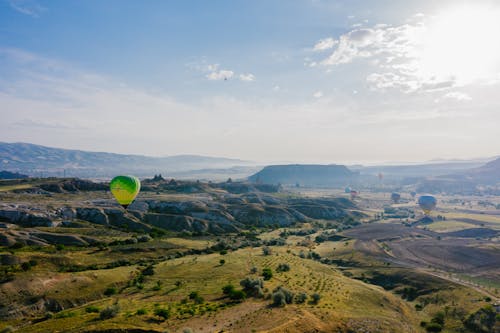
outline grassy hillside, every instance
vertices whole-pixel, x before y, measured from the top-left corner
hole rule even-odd
[[[116,206],[109,194],[98,186],[66,179],[40,179],[0,184],[1,209],[0,246],[0,330],[27,332],[341,332],[427,332],[439,326],[442,332],[458,332],[466,329],[466,318],[479,319],[499,297],[495,277],[498,272],[495,240],[485,234],[478,239],[453,234],[474,229],[476,222],[485,224],[483,229],[496,230],[496,216],[489,215],[443,210],[438,212],[447,218],[425,226],[407,227],[396,219],[382,216],[384,197],[374,192],[354,203],[337,193],[334,197],[325,192],[315,192],[311,195],[283,192],[277,187],[239,183],[147,182],[136,204],[126,213]],[[210,226],[203,232],[176,227],[180,222]],[[176,221],[172,224],[151,225],[151,214]]]

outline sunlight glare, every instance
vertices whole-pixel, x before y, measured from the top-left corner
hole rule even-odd
[[[429,25],[423,37],[423,42],[417,62],[417,70],[421,76],[436,80],[436,81],[453,80],[459,85],[467,84],[496,76],[500,69],[500,45],[498,41],[500,33],[500,8],[493,8],[473,6],[463,6],[444,11],[436,16]]]

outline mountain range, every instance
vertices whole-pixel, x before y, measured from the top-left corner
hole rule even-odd
[[[101,152],[92,152],[48,147],[27,143],[8,143],[0,142],[0,170],[18,172],[32,176],[66,176],[89,177],[107,177],[122,173],[132,173],[138,176],[149,176],[155,173],[161,173],[165,174],[186,172],[190,170],[232,168],[238,166],[246,166],[253,165],[252,162],[236,159],[191,155],[181,155],[162,157],[154,157],[138,155],[129,155]]]

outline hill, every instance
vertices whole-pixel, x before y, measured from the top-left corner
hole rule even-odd
[[[481,166],[474,168],[437,177],[434,177],[422,180],[419,184],[417,189],[422,192],[437,193],[442,192],[468,194],[489,194],[496,195],[500,194],[500,157]]]
[[[351,182],[358,177],[358,173],[350,171],[348,168],[342,165],[305,165],[295,164],[293,165],[277,165],[267,166],[257,173],[249,177],[250,182],[261,183],[278,184],[308,186],[324,187],[333,186],[342,186]]]
[[[154,173],[168,174],[168,172],[194,170],[212,168],[226,168],[250,164],[249,162],[236,159],[191,155],[182,155],[163,157],[154,157],[138,155],[128,155],[100,152],[93,152],[46,147],[27,143],[0,143],[0,159],[3,169],[10,171],[25,173],[32,176],[59,176],[96,177],[107,177],[122,173],[132,173],[139,176],[148,176]]]
[[[4,170],[5,171],[0,171],[0,179],[19,179],[28,178],[28,176],[19,173],[6,171]]]

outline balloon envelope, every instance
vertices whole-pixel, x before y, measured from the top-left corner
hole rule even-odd
[[[437,203],[437,199],[434,196],[430,195],[424,195],[419,197],[418,201],[419,207],[423,210],[425,214],[429,214],[433,209],[435,209]]]
[[[398,193],[395,192],[391,194],[391,199],[394,203],[398,203],[401,197],[402,196]]]
[[[351,192],[351,188],[350,187],[346,187],[345,189],[345,193],[350,193]]]
[[[140,182],[138,178],[133,176],[117,176],[111,180],[110,185],[110,189],[113,195],[119,204],[126,208],[131,204],[136,197],[140,190]]]

